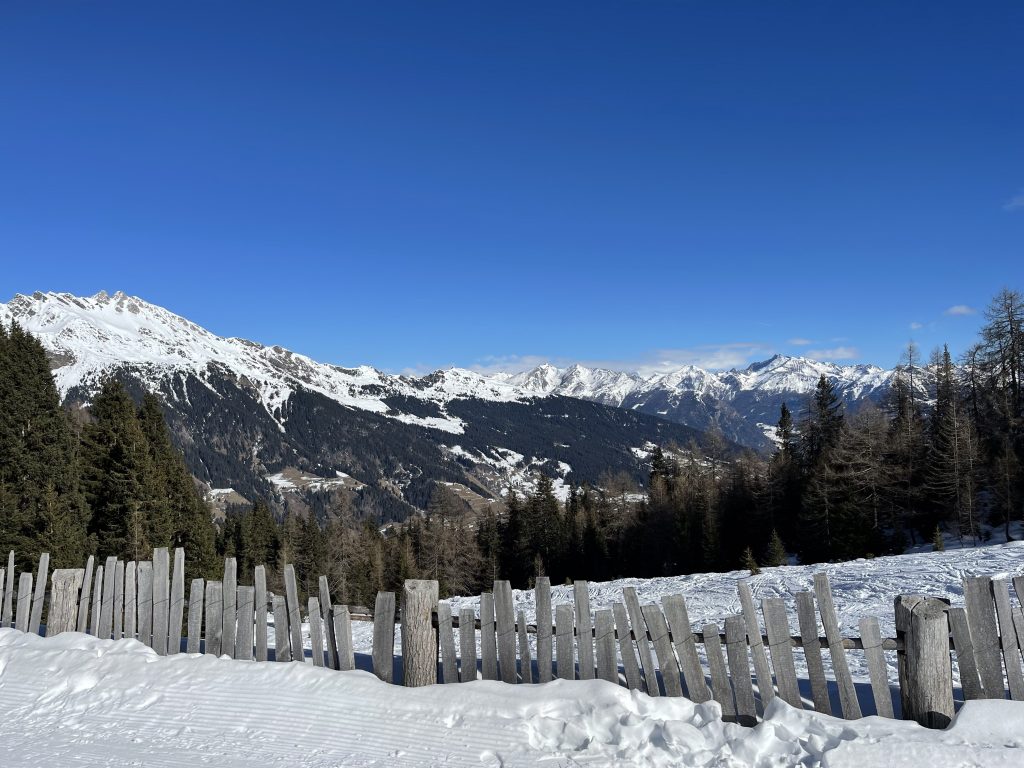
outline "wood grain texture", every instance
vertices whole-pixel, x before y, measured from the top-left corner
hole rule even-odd
[[[170,578],[169,569],[169,553],[167,547],[155,548],[153,554],[152,639],[152,647],[160,655],[166,655],[168,638]]]
[[[101,607],[103,586],[104,580],[104,566],[97,566],[95,573],[93,583],[91,599],[91,608],[90,633],[94,636],[99,636],[100,630],[100,625]]]
[[[712,698],[700,663],[685,601],[682,595],[670,595],[663,598],[663,606],[670,627],[673,643],[681,668],[688,698],[697,703],[706,702]]]
[[[402,625],[401,638],[403,673],[403,684],[407,687],[419,687],[435,684],[437,680],[438,647],[432,619],[438,604],[439,583],[432,580],[406,580],[403,585],[401,605],[401,617]]]
[[[574,583],[574,597],[577,646],[577,654],[579,669],[579,678],[584,680],[595,679],[594,641],[589,594],[589,583],[584,580],[579,580]]]
[[[16,617],[15,618],[15,628],[22,632],[28,632],[31,624],[33,576],[31,572],[23,572],[19,576]]]
[[[337,662],[339,671],[348,671],[354,669],[354,658],[352,638],[350,613],[347,606],[335,605],[332,612],[332,622],[334,626],[334,635],[337,645]]]
[[[446,684],[453,684],[459,681],[458,665],[455,645],[452,614],[450,604],[446,601],[442,601],[437,605],[438,628],[438,639],[441,655],[441,662],[442,682]]]
[[[826,573],[817,573],[814,577],[814,588],[822,623],[828,643],[831,660],[838,687],[843,716],[846,719],[859,719],[862,715],[852,678],[847,661],[829,582]]]
[[[235,557],[226,557],[222,585],[223,594],[222,629],[222,654],[230,656],[234,659],[237,633],[237,562]]]
[[[905,700],[909,703],[909,716],[925,727],[943,729],[950,724],[954,711],[949,644],[949,629],[946,602],[933,598],[925,598],[914,605],[911,611],[910,628],[905,635],[905,645],[907,680]],[[904,712],[904,718],[908,717],[908,712]]]
[[[205,582],[202,578],[192,579],[190,586],[188,620],[187,653],[192,654],[201,653],[203,649],[202,644],[202,632]]]
[[[480,649],[482,678],[486,680],[498,680],[498,674],[494,596],[490,593],[482,593],[480,601]]]
[[[537,576],[535,583],[536,622],[537,632],[537,656],[538,682],[543,683],[549,682],[552,678],[552,637],[553,621],[552,614],[549,577],[543,576]]]
[[[50,606],[47,621],[47,637],[53,636],[64,632],[75,631],[77,620],[78,597],[84,578],[84,569],[57,569],[52,572],[51,581]]]
[[[460,667],[460,682],[468,682],[478,679],[476,645],[475,614],[472,608],[463,608],[460,610],[459,623]]]
[[[519,658],[520,663],[519,666],[521,681],[526,684],[533,684],[533,672],[531,655],[525,614],[523,611],[519,611],[516,624],[518,636]]]
[[[153,563],[149,561],[142,561],[137,563],[136,576],[136,607],[138,619],[138,640],[147,645],[151,645],[152,641],[153,613]]]
[[[236,611],[237,621],[237,627],[234,654],[235,659],[253,661],[253,644],[255,601],[255,591],[253,586],[239,586],[236,591],[237,595]]]
[[[762,612],[764,617],[769,649],[771,655],[779,697],[798,709],[803,707],[799,692],[792,646],[790,642],[790,634],[784,599],[778,598],[768,598],[762,601]]]
[[[725,623],[726,647],[728,666],[736,703],[737,721],[742,725],[753,727],[757,721],[757,715],[751,678],[750,664],[748,660],[747,627],[743,615],[734,615],[726,618]]]
[[[304,662],[305,659],[301,626],[301,608],[298,601],[298,591],[295,571],[293,565],[287,564],[284,568],[285,597],[287,609],[288,628],[290,641],[290,657],[292,661]]]
[[[760,702],[763,712],[763,706],[768,704],[775,696],[771,671],[763,641],[758,616],[749,582],[741,579],[738,586],[738,591],[744,620],[759,693]]]
[[[395,631],[395,623],[396,600],[394,592],[378,592],[375,603],[373,640],[372,649],[373,671],[378,678],[389,683],[393,681]]]
[[[597,671],[598,678],[615,683],[619,682],[617,659],[616,655],[614,618],[612,609],[598,609],[595,614],[595,636]]]
[[[948,616],[954,643],[954,647],[958,663],[961,686],[966,701],[984,698],[975,655],[973,642],[965,608],[960,607],[953,607],[949,609]]]
[[[626,682],[626,687],[631,690],[642,690],[643,683],[638,660],[626,609],[624,604],[616,601],[612,606],[612,610],[623,668],[623,672]]]
[[[496,631],[496,641],[500,678],[504,682],[513,684],[517,682],[515,623],[512,591],[510,581],[494,581],[493,588]]]
[[[311,660],[314,667],[325,667],[324,636],[323,622],[320,611],[319,598],[309,596],[307,604],[307,612],[310,630],[311,646]]]
[[[574,657],[575,653],[573,623],[574,625],[574,610],[572,605],[560,604],[555,607],[556,658],[557,674],[560,679],[575,680],[575,666]]]
[[[817,616],[813,593],[806,591],[796,593],[795,597],[802,645],[809,677],[815,712],[832,715],[831,705],[824,668],[819,637]]]
[[[12,549],[8,555],[6,571],[6,583],[4,589],[2,603],[2,611],[0,611],[0,627],[12,627],[14,623],[13,609],[14,587],[16,573],[14,553]],[[91,565],[93,559],[90,555],[86,582],[91,578]],[[78,631],[85,632],[85,624],[79,626]],[[88,602],[88,594],[85,601]]]
[[[220,657],[222,653],[223,607],[223,584],[219,581],[208,581],[206,585],[205,602],[205,622],[206,626],[205,641],[205,653]]]
[[[656,654],[665,696],[683,696],[679,665],[676,660],[669,635],[668,625],[659,607],[655,604],[642,605],[642,614]]]
[[[88,622],[94,565],[95,561],[94,556],[90,555],[87,560],[81,593],[79,599],[76,630],[84,634],[88,629]],[[13,572],[13,551],[11,557],[11,564],[12,568],[8,571],[12,578],[8,580],[8,590],[12,586]],[[8,600],[5,594],[5,614],[4,622],[9,622]],[[5,626],[1,622],[0,626]]]
[[[168,645],[167,650],[169,654],[177,654],[181,651],[182,627],[185,599],[185,553],[183,548],[176,548],[174,551],[168,619]]]
[[[979,673],[985,698],[1000,699],[1005,698],[1000,643],[992,594],[991,580],[987,577],[965,577],[963,582],[965,605]]]
[[[1013,625],[1012,614],[1009,592],[1009,582],[1005,579],[996,579],[991,582],[999,629],[999,640],[1006,672],[1006,677],[1011,699],[1019,701],[1024,700],[1024,669],[1022,671],[1020,651],[1016,632]]]
[[[721,705],[724,720],[728,722],[736,722],[737,714],[733,693],[723,655],[718,626],[714,624],[708,624],[703,627],[703,634],[711,677],[713,698]]]
[[[43,635],[42,621],[43,609],[48,582],[49,566],[49,553],[42,553],[39,559],[34,584],[34,590],[30,620],[30,631],[35,634]]]
[[[288,615],[285,597],[280,595],[271,595],[272,612],[274,617],[275,649],[274,658],[276,662],[290,662],[292,658],[288,626]],[[391,678],[389,665],[389,673],[387,681],[390,682]],[[376,649],[376,633],[374,639],[374,649]],[[393,636],[393,624],[392,626],[392,638]],[[376,670],[376,658],[374,664]]]
[[[114,599],[116,564],[116,558],[112,556],[105,559],[102,589],[100,620],[97,636],[108,640],[112,634],[113,606]]]
[[[660,696],[660,688],[658,684],[652,649],[647,637],[646,627],[635,588],[626,586],[623,590],[624,600],[631,624],[639,655],[641,668],[644,681],[644,689],[650,696]]]
[[[123,638],[123,632],[125,597],[125,576],[126,566],[123,561],[118,560],[115,564],[114,581],[113,612],[112,632],[114,640]]]
[[[882,640],[880,632],[878,619],[874,617],[865,617],[860,620],[859,627],[865,655],[869,670],[869,675],[876,714],[883,717],[894,718],[892,696],[888,681],[888,671],[882,646]]]
[[[257,661],[266,661],[268,657],[268,626],[267,622],[268,604],[268,599],[265,565],[259,565],[254,567],[254,611],[255,657]]]
[[[333,604],[330,593],[329,585],[327,577],[322,575],[318,581],[319,603],[323,612],[323,619],[325,632],[326,656],[326,666],[331,669],[337,669],[337,642],[335,636],[334,623],[331,616],[331,612]]]

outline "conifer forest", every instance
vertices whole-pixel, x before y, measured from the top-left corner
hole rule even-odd
[[[556,497],[551,479],[541,474],[527,492],[511,487],[501,502],[476,510],[444,484],[436,482],[424,513],[393,525],[358,517],[341,493],[318,515],[275,514],[263,499],[215,519],[168,429],[158,397],[148,393],[136,400],[114,379],[107,380],[84,408],[63,406],[40,341],[15,324],[0,329],[0,551],[14,550],[26,567],[37,552],[49,551],[55,567],[79,566],[89,554],[135,560],[154,547],[186,547],[192,576],[214,575],[223,555],[236,556],[240,574],[263,562],[272,570],[294,562],[302,589],[314,592],[316,576],[327,573],[341,601],[369,605],[378,589],[393,589],[406,578],[436,578],[444,595],[477,593],[499,577],[525,587],[535,578],[604,580],[621,576],[647,577],[786,564],[791,558],[808,563],[903,552],[908,546],[942,546],[943,534],[979,544],[996,529],[1008,538],[1024,507],[1024,296],[1007,288],[991,299],[977,342],[955,359],[946,347],[924,354],[911,344],[905,351],[896,384],[884,402],[845,408],[824,375],[807,401],[786,403],[778,414],[776,450],[771,455],[735,454],[712,432],[702,446],[666,444],[650,452],[648,482],[641,488],[626,474],[609,472],[597,484],[571,488],[564,503]],[[925,398],[916,378],[927,369],[934,384]]]

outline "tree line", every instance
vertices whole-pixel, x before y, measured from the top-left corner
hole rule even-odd
[[[947,348],[936,350],[926,364],[910,345],[885,400],[845,409],[831,381],[823,376],[806,402],[782,406],[776,431],[778,448],[770,458],[749,453],[731,458],[722,435],[712,432],[703,443],[654,448],[647,483],[640,489],[627,473],[606,474],[596,485],[556,489],[553,479],[540,474],[527,489],[508,488],[502,502],[467,503],[448,483],[434,483],[425,512],[396,525],[359,517],[345,494],[337,494],[321,516],[289,514],[278,520],[264,501],[230,512],[217,525],[171,439],[156,397],[144,394],[138,407],[119,383],[107,380],[85,411],[63,409],[40,342],[15,325],[0,329],[0,552],[12,548],[23,557],[49,550],[56,566],[80,565],[88,554],[141,560],[153,546],[186,546],[190,575],[216,576],[222,556],[236,556],[241,576],[264,563],[273,589],[284,563],[294,563],[302,591],[313,595],[319,575],[328,574],[335,600],[371,606],[377,590],[397,588],[406,578],[436,578],[444,595],[479,593],[500,577],[526,587],[539,574],[554,580],[644,577],[783,564],[794,558],[806,563],[894,553],[950,535],[975,544],[995,525],[1009,539],[1011,522],[1022,518],[1024,479],[1024,298],[1005,289],[988,306],[979,338],[955,365]]]

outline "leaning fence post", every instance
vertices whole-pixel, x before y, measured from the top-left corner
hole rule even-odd
[[[900,596],[896,600],[897,630],[903,636],[905,665],[900,679],[904,719],[913,719],[928,728],[945,728],[951,721],[954,711],[949,641],[948,603],[942,599],[916,596]]]
[[[404,686],[413,687],[435,684],[437,680],[437,663],[438,653],[437,642],[432,623],[432,615],[439,603],[439,585],[437,581],[427,580],[406,580],[403,587],[401,602],[401,638]]]

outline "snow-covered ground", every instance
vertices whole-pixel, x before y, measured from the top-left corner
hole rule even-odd
[[[335,672],[302,664],[263,664],[189,655],[161,657],[134,640],[104,641],[73,632],[45,639],[8,629],[0,630],[0,765],[24,768],[63,766],[307,766],[311,768],[334,766],[734,766],[850,768],[940,766],[1007,768],[1024,765],[1024,702],[972,702],[964,707],[949,730],[930,732],[913,723],[875,718],[849,722],[790,708],[776,698],[763,723],[752,729],[721,722],[717,704],[696,705],[684,699],[656,699],[601,681],[554,682],[543,686],[510,686],[490,681],[410,690],[382,683],[365,672]]]

